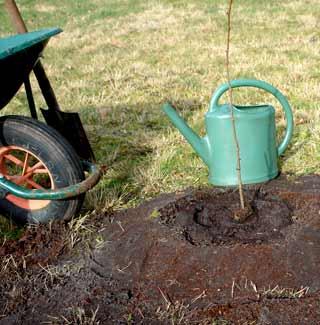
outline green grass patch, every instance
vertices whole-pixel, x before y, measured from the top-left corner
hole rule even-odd
[[[14,224],[9,220],[8,219],[1,216],[0,217],[0,245],[4,240],[11,239],[16,239],[20,237],[24,230],[24,227],[20,227]]]

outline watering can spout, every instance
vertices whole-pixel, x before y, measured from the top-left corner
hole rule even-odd
[[[207,166],[209,163],[209,148],[207,138],[205,137],[202,138],[195,133],[189,126],[185,121],[170,104],[166,103],[163,107],[163,111],[168,117],[176,128],[180,131],[185,138],[204,162]]]

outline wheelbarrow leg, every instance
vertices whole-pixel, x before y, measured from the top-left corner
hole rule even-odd
[[[29,76],[25,79],[24,84],[28,102],[30,113],[32,118],[37,119],[38,119],[35,103],[33,95],[30,81]]]

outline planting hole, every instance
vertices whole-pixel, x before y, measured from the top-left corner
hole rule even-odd
[[[252,209],[252,212],[243,223],[235,220],[235,214],[239,209],[239,200],[237,192],[230,192],[217,194],[213,194],[208,191],[200,191],[196,193],[169,204],[160,210],[160,216],[161,222],[171,228],[191,244],[200,246],[219,245],[232,245],[237,243],[250,244],[261,244],[274,239],[280,239],[284,237],[282,230],[292,224],[291,212],[287,204],[277,197],[271,197],[257,191],[247,190],[245,195]]]

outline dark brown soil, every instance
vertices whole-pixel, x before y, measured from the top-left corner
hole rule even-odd
[[[282,231],[293,223],[291,210],[287,203],[277,196],[265,194],[258,190],[247,190],[245,193],[250,209],[245,217],[243,222],[238,218],[237,213],[239,213],[239,196],[238,192],[216,193],[207,190],[195,192],[191,195],[171,203],[160,209],[160,214],[162,222],[181,234],[189,242],[194,245],[199,246],[233,245],[237,243],[248,244],[262,244],[274,239],[282,239],[284,235]]]
[[[311,175],[289,182],[284,176],[264,185],[248,187],[245,194],[249,209],[244,221],[239,220],[238,191],[211,188],[187,190],[183,193],[164,195],[137,208],[101,216],[99,228],[90,241],[67,254],[66,237],[68,233],[64,225],[44,226],[31,230],[18,242],[5,244],[0,250],[3,261],[9,261],[0,271],[0,324],[213,324],[320,324],[320,176]],[[10,262],[11,254],[16,264]]]
[[[65,241],[68,233],[65,223],[60,221],[61,222],[56,222],[49,225],[31,226],[27,229],[22,237],[18,240],[14,240],[6,241],[0,248],[0,257],[6,257],[10,256],[15,262],[13,263],[15,269],[37,268],[39,264],[44,265],[49,264],[65,253],[66,249]]]

